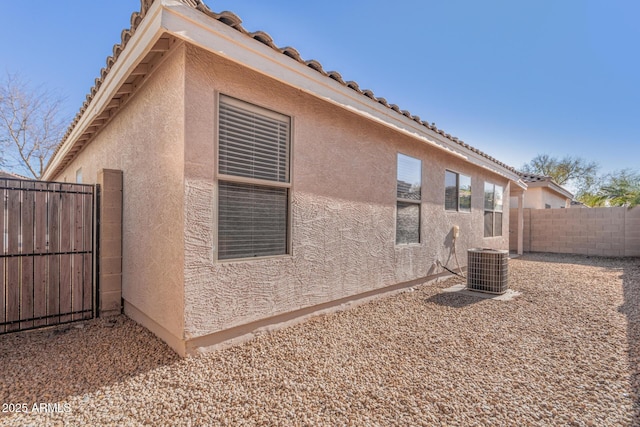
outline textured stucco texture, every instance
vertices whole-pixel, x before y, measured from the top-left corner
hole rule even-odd
[[[134,306],[164,330],[160,332],[156,327],[155,333],[171,334],[177,339],[183,338],[184,312],[183,300],[184,280],[183,189],[184,153],[184,48],[177,48],[136,92],[118,113],[64,171],[55,179],[73,182],[78,168],[82,168],[83,183],[95,183],[99,169],[117,169],[123,171],[122,295],[126,303]]]
[[[189,44],[177,45],[121,110],[57,179],[73,181],[79,167],[87,184],[104,168],[123,170],[123,296],[127,313],[157,334],[183,355],[187,341],[280,315],[441,273],[437,262],[456,269],[451,226],[459,225],[461,234],[454,247],[464,268],[467,249],[471,247],[508,248],[508,217],[505,213],[501,237],[483,238],[483,192],[485,180],[503,186],[508,201],[510,184],[505,178],[312,95]],[[292,117],[290,225],[291,253],[278,257],[221,262],[216,257],[216,122],[218,94],[225,94]],[[422,160],[422,192],[420,244],[395,245],[396,185],[396,161],[399,152]],[[444,211],[444,178],[446,168],[472,177],[472,213]]]
[[[185,307],[185,338],[192,338],[395,284],[429,276],[437,272],[436,260],[454,269],[451,228],[457,224],[462,232],[456,244],[459,259],[465,264],[466,248],[479,246],[506,249],[508,244],[508,215],[504,215],[503,237],[483,238],[483,188],[485,180],[504,186],[508,201],[508,183],[506,179],[320,99],[198,48],[187,45],[185,95],[185,194],[184,213],[185,265],[184,289]],[[291,254],[278,257],[230,262],[216,262],[215,246],[216,182],[216,93],[228,95],[292,117]],[[395,245],[396,161],[399,152],[422,160],[421,244]],[[472,176],[472,213],[444,211],[444,182],[445,168]]]

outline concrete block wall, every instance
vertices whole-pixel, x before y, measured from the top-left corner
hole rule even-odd
[[[640,256],[640,207],[630,209],[623,207],[612,207],[608,208],[576,209],[525,209],[524,234],[524,252],[538,252],[569,253],[589,255],[622,257],[623,256]],[[513,226],[510,235],[510,247],[512,251],[517,239],[517,231]],[[517,209],[510,209],[511,218],[517,218]]]
[[[636,207],[626,212],[625,221],[625,256],[640,256],[640,207]]]
[[[120,314],[122,310],[122,203],[123,175],[121,170],[103,169],[98,172],[97,182],[100,186],[100,202],[99,211],[100,217],[99,260],[99,275],[98,279],[99,287],[99,315],[104,316]]]

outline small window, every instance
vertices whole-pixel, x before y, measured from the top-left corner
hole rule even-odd
[[[76,172],[76,183],[82,183],[83,178],[82,177],[82,168],[78,168]]]
[[[471,211],[471,177],[446,170],[445,173],[445,210],[469,212]]]
[[[288,254],[288,246],[290,174],[289,167],[290,137],[290,117],[225,96],[221,96],[219,103],[218,148],[218,259],[223,260]]]
[[[549,204],[545,204],[545,209],[551,209],[551,205]]]
[[[420,219],[421,197],[421,160],[408,156],[399,153],[397,157],[397,201],[396,224],[396,244],[420,243]]]
[[[503,201],[503,187],[501,186],[489,183],[485,183],[484,196],[484,237],[502,236]]]

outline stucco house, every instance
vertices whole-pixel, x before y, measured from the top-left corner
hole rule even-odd
[[[516,170],[366,90],[334,73],[325,71],[317,61],[303,60],[294,48],[278,48],[266,33],[245,31],[239,18],[230,12],[215,13],[199,0],[141,0],[141,11],[132,15],[130,30],[126,30],[45,171],[45,179],[72,182],[79,176],[88,184],[115,170],[122,172],[121,227],[101,230],[101,241],[122,231],[109,250],[121,252],[121,257],[100,268],[106,279],[100,281],[100,307],[120,309],[121,295],[124,313],[157,334],[181,355],[248,337],[256,329],[270,327],[357,300],[431,280],[443,272],[441,265],[452,267],[453,226],[461,230],[455,246],[464,267],[468,247],[509,248],[509,221],[504,200],[526,188]]]
[[[571,202],[574,196],[571,192],[555,182],[551,177],[541,175],[526,173],[520,173],[521,178],[527,185],[524,200],[524,209],[546,209],[571,208]],[[517,198],[511,197],[510,204],[510,208],[517,208]]]
[[[510,198],[510,206],[509,213],[510,219],[509,240],[510,238],[509,247],[510,251],[522,254],[524,250],[523,241],[530,242],[530,230],[520,225],[525,223],[530,224],[530,209],[562,209],[575,207],[573,200],[574,195],[566,189],[554,181],[551,177],[542,175],[519,172],[522,180],[527,186],[524,191],[519,191],[517,195]]]

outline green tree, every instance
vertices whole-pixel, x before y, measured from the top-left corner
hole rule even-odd
[[[604,178],[600,187],[595,193],[591,195],[593,201],[597,202],[596,206],[623,206],[632,207],[640,204],[640,173],[631,169],[626,169],[609,174]]]
[[[576,199],[585,205],[591,207],[601,207],[606,206],[606,199],[603,195],[596,192],[586,192],[579,195]]]
[[[562,158],[553,157],[547,154],[539,154],[521,168],[523,172],[547,176],[550,176],[556,183],[560,185],[573,187],[578,195],[587,193],[597,186],[599,165],[595,162],[590,162],[581,158],[567,155]]]
[[[64,134],[68,120],[62,116],[61,112],[64,99],[52,92],[39,87],[34,88],[14,74],[7,74],[5,79],[0,82],[0,153],[1,164],[17,174],[28,175],[36,179],[41,177],[47,162]]]

